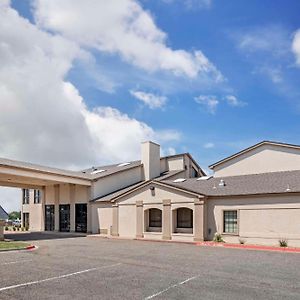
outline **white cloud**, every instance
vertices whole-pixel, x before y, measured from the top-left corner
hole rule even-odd
[[[167,34],[157,27],[150,13],[144,10],[138,2],[134,0],[114,0],[108,1],[88,0],[79,0],[75,1],[69,0],[53,0],[49,1],[39,0],[35,0],[35,19],[39,27],[45,29],[56,32],[69,39],[76,42],[83,47],[96,49],[101,52],[120,55],[123,60],[148,71],[168,71],[178,75],[182,75],[192,78],[196,78],[201,73],[210,74],[217,82],[223,79],[222,75],[216,68],[204,55],[200,50],[189,52],[180,49],[174,50],[167,46]]]
[[[215,147],[215,144],[210,142],[206,143],[202,146],[205,147],[203,148],[210,149]]]
[[[217,97],[213,95],[201,95],[199,96],[194,98],[197,103],[200,104],[206,108],[209,113],[214,114],[215,114],[217,107],[219,103],[219,100],[217,100]]]
[[[151,93],[147,93],[142,91],[137,91],[131,90],[130,93],[134,97],[142,102],[150,108],[152,109],[161,108],[164,106],[167,100],[167,97],[163,96],[156,95]]]
[[[244,102],[238,99],[236,96],[232,95],[227,95],[226,97],[225,95],[226,102],[227,100],[228,105],[235,107],[239,107],[247,105],[246,104],[246,102]]]
[[[288,31],[284,27],[277,25],[270,25],[263,27],[257,27],[242,31],[235,35],[235,38],[238,44],[238,47],[243,51],[247,53],[255,53],[259,52],[264,53],[268,53],[275,57],[282,57],[288,55],[290,51],[289,47],[290,43],[290,35]]]
[[[148,139],[164,142],[179,138],[179,133],[171,130],[156,131],[146,124],[110,107],[100,107],[90,110],[74,85],[65,79],[75,59],[88,58],[90,53],[83,50],[74,42],[57,35],[50,34],[37,28],[19,15],[12,9],[3,3],[0,12],[0,108],[0,135],[1,139],[0,150],[0,156],[10,158],[63,167],[74,167],[79,168],[98,163],[106,163],[134,159],[138,158],[140,154],[140,142]]]
[[[20,211],[21,209],[21,190],[19,189],[14,188],[0,187],[0,204],[7,213],[9,213],[13,211]],[[0,5],[1,7],[1,3]]]
[[[163,0],[163,2],[170,4],[178,3],[183,4],[186,8],[190,10],[191,9],[197,9],[210,8],[212,4],[212,0],[175,0]]]
[[[175,155],[176,153],[176,149],[172,147],[168,147],[170,148],[167,148],[167,155]]]
[[[300,66],[300,29],[298,29],[295,34],[293,39],[292,46],[292,50],[296,57],[296,61]]]

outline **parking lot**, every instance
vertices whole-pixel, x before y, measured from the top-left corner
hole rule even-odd
[[[32,240],[39,248],[33,251],[5,252],[0,252],[0,299],[300,299],[300,254],[277,253],[269,252],[206,247],[185,244],[122,240],[111,240],[94,237],[80,237],[69,235],[29,234],[18,235],[19,239]]]

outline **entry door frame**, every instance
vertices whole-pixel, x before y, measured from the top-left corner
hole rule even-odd
[[[75,231],[78,232],[86,233],[87,231],[87,204],[85,203],[76,203],[75,206]]]
[[[59,231],[62,232],[70,232],[70,204],[60,204],[59,207]]]
[[[55,205],[51,204],[49,205],[45,205],[45,231],[54,231],[55,229]],[[48,220],[47,216],[51,216],[50,217],[49,223]],[[47,208],[49,208],[50,211],[47,212]],[[49,224],[49,229],[48,227]]]

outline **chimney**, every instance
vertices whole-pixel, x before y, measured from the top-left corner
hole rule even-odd
[[[148,142],[143,142],[141,145],[141,161],[143,165],[144,169],[144,172],[145,180],[150,180],[160,175],[160,145],[150,141],[146,141]]]

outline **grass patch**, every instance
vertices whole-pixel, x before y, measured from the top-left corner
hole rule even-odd
[[[30,244],[22,242],[16,242],[4,241],[0,241],[0,251],[15,250],[27,249],[25,248],[31,245]]]

